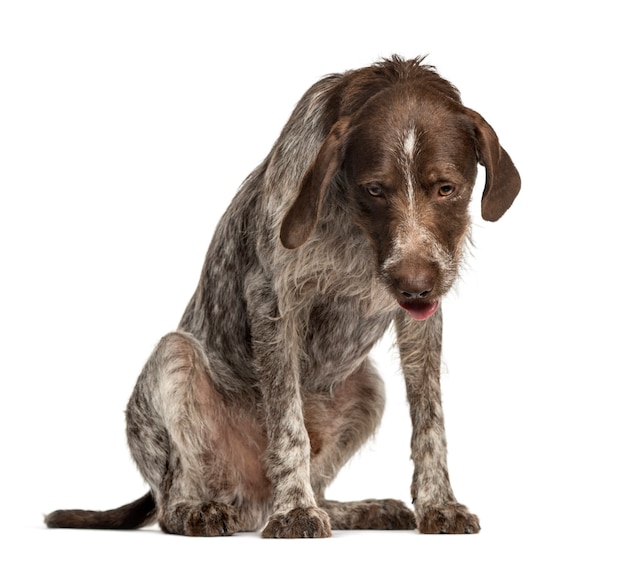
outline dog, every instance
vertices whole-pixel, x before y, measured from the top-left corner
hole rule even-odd
[[[446,441],[440,393],[442,319],[441,300],[457,280],[470,227],[469,204],[479,164],[486,168],[480,213],[488,222],[500,219],[520,191],[520,176],[491,126],[477,113],[462,104],[458,90],[421,59],[391,57],[364,68],[326,76],[311,87],[300,100],[268,156],[243,183],[217,227],[207,253],[199,283],[176,330],[160,340],[141,373],[126,409],[127,437],[132,456],[151,491],[135,502],[110,511],[60,510],[45,516],[48,527],[131,529],[158,521],[163,532],[193,536],[213,536],[260,530],[264,538],[330,537],[332,529],[417,529],[423,533],[477,533],[480,520],[455,499],[448,476]],[[412,422],[411,455],[415,467],[411,485],[413,509],[395,499],[342,502],[327,500],[324,492],[341,467],[372,436],[380,422],[384,404],[383,383],[367,355],[392,323],[395,329]]]

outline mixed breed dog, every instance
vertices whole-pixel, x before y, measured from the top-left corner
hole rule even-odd
[[[329,537],[332,529],[418,529],[423,533],[474,533],[480,530],[478,518],[456,500],[448,478],[446,442],[440,392],[442,317],[440,301],[456,281],[470,227],[469,205],[479,163],[486,169],[481,209],[483,219],[497,221],[511,205],[520,189],[520,176],[491,126],[476,112],[463,106],[458,90],[421,60],[392,57],[368,67],[326,77],[312,86],[300,100],[270,153],[244,182],[219,223],[207,253],[200,280],[176,331],[162,337],[141,373],[126,409],[127,435],[131,453],[151,491],[133,503],[108,511],[60,510],[45,516],[48,527],[132,529],[157,521],[164,532],[194,536],[215,536],[262,529],[263,538]],[[376,430],[384,409],[383,382],[367,355],[390,325],[394,323],[412,422],[411,453],[415,468],[411,486],[413,509],[394,499],[338,502],[325,498],[325,491],[339,470]]]

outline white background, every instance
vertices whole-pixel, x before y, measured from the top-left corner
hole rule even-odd
[[[395,1],[240,2],[22,1],[0,3],[0,375],[1,455],[0,555],[6,559],[124,559],[140,547],[142,558],[284,557],[308,554],[451,559],[565,559],[577,552],[581,558],[624,559],[624,427],[624,210],[625,96],[623,14],[615,1],[576,2]],[[163,535],[155,529],[129,533],[44,530],[41,514],[57,508],[111,508],[133,500],[146,490],[131,461],[125,445],[123,412],[138,372],[160,336],[174,328],[196,284],[205,251],[217,221],[242,180],[264,158],[301,93],[324,74],[365,65],[394,52],[409,57],[422,54],[461,90],[465,103],[488,119],[522,173],[522,195],[499,223],[487,224],[476,218],[475,245],[463,280],[446,302],[444,398],[450,453],[450,473],[457,497],[481,517],[483,532],[476,536],[422,536],[413,532],[337,532],[332,540],[275,542],[262,540],[255,534],[202,541]],[[387,414],[377,436],[349,465],[330,490],[335,498],[395,497],[410,501],[409,425],[402,382],[391,340],[382,341],[375,354],[388,388]]]

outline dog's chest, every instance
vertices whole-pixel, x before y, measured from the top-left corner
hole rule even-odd
[[[318,295],[311,307],[307,318],[302,318],[305,322],[302,349],[302,366],[301,373],[305,382],[308,379],[330,385],[345,378],[359,367],[377,341],[383,336],[393,317],[395,312],[382,302],[378,303],[360,301],[356,298]]]
[[[301,250],[291,253],[280,253],[287,258],[275,269],[281,271],[280,279],[285,289],[279,295],[279,300],[286,310],[295,310],[301,340],[299,345],[302,359],[301,374],[304,382],[323,387],[332,385],[358,369],[375,343],[382,337],[397,311],[397,304],[377,277],[369,244],[352,227],[335,238],[335,243],[330,244],[327,236],[315,236]]]

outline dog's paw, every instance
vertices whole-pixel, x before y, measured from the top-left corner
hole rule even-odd
[[[394,499],[368,500],[349,502],[340,502],[328,500],[324,500],[318,505],[330,515],[332,529],[364,529],[393,530],[416,529],[415,513],[402,502]]]
[[[265,528],[262,533],[262,537],[267,538],[319,538],[331,536],[331,526],[329,517],[327,513],[319,508],[311,507],[301,508],[295,508],[283,514],[276,514],[271,516]]]
[[[180,503],[167,510],[159,523],[165,532],[189,536],[204,537],[223,536],[232,535],[240,529],[239,519],[236,509],[230,505],[214,502],[207,503]]]
[[[414,513],[402,501],[391,499],[378,500],[366,501],[366,504],[369,508],[369,517],[371,517],[371,524],[362,526],[366,529],[369,528],[387,530],[407,530],[416,528],[416,522]]]
[[[451,503],[442,505],[426,505],[421,509],[421,513],[418,517],[418,527],[420,532],[424,534],[474,534],[480,532],[480,527],[478,517],[470,513],[465,506],[457,503]]]

